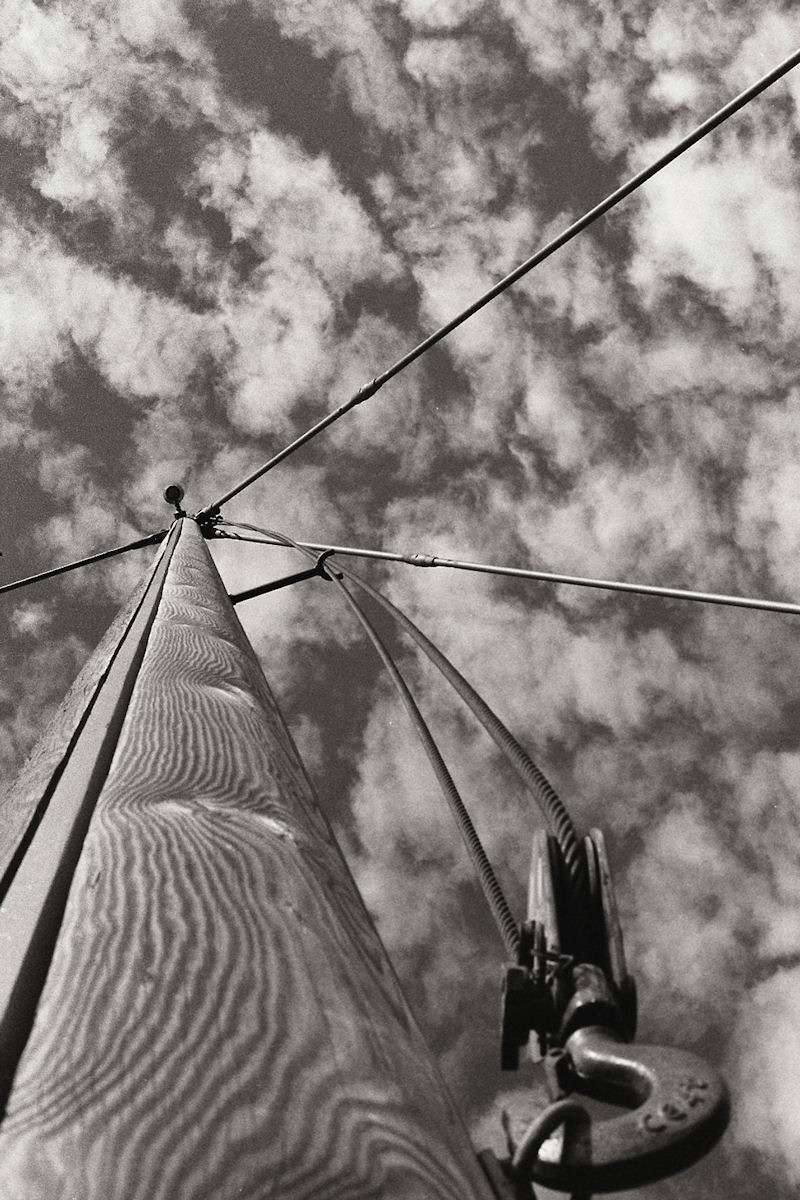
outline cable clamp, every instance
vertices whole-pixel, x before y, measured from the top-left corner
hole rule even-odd
[[[428,554],[416,553],[403,556],[403,560],[413,565],[421,567],[435,567],[438,561],[436,557]]]
[[[504,965],[502,979],[501,1066],[503,1070],[516,1070],[519,1065],[519,1050],[528,1043],[531,1033],[536,1032],[539,1052],[544,1054],[552,1037],[556,1034],[558,1027],[558,1013],[556,1002],[562,991],[561,980],[574,964],[574,958],[547,947],[545,927],[541,922],[527,921],[520,928],[518,963]]]
[[[378,377],[375,377],[368,383],[359,388],[347,406],[347,408],[353,407],[365,401],[375,395],[382,385]]]
[[[337,552],[333,549],[328,549],[319,554],[316,560],[315,569],[317,574],[324,579],[331,580],[331,578],[342,579],[343,577],[342,573],[334,567],[330,566],[326,569],[326,561]]]

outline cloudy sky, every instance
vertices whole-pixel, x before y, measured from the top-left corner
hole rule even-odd
[[[165,483],[182,481],[191,510],[200,508],[384,368],[619,183],[800,45],[800,16],[781,0],[661,0],[63,0],[0,2],[0,437],[4,512],[2,578],[9,580],[163,527]],[[796,381],[800,327],[799,72],[793,73],[364,405],[225,508],[225,517],[281,528],[296,538],[416,551],[612,578],[800,600],[800,395]],[[654,1200],[795,1195],[800,1178],[800,734],[800,640],[797,619],[398,567],[367,572],[439,642],[534,754],[584,829],[598,824],[610,842],[631,964],[640,986],[640,1039],[696,1048],[726,1073],[735,1100],[732,1128],[711,1160],[647,1192]],[[502,1076],[497,1068],[497,976],[502,954],[440,800],[396,702],[332,588],[313,581],[239,609],[425,1030],[479,1143],[497,1139],[499,1106],[522,1106],[538,1087],[535,1075]],[[148,550],[3,598],[1,768],[8,778],[153,553]],[[519,915],[537,813],[441,685],[396,644]],[[218,543],[214,555],[232,591],[298,567],[286,552]]]

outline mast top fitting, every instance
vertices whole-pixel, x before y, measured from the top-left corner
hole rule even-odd
[[[170,484],[165,489],[163,495],[166,502],[174,506],[176,518],[181,518],[187,516],[181,505],[184,496],[184,488],[179,484]]]

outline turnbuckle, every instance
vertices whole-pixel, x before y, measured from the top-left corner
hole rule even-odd
[[[564,899],[563,864],[556,841],[541,832],[534,837],[527,921],[522,930],[519,961],[505,968],[502,1066],[513,1068],[532,1031],[538,1035],[538,1059],[543,1052],[552,1105],[537,1117],[518,1141],[509,1138],[512,1157],[505,1169],[518,1186],[530,1180],[561,1191],[606,1192],[647,1184],[684,1168],[704,1155],[722,1135],[729,1118],[728,1092],[722,1078],[698,1056],[678,1049],[653,1046],[629,1046],[636,1028],[636,988],[627,969],[611,874],[602,833],[594,829],[584,843],[590,884],[590,911],[588,915],[588,961],[576,962],[567,951],[579,943]],[[597,1118],[570,1094],[577,1093],[623,1107],[626,1111],[607,1119]]]

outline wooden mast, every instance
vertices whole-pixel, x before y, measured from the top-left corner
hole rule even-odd
[[[134,631],[128,614],[119,646],[101,650],[102,669],[88,670],[100,739],[96,762],[83,761],[84,777],[70,782],[77,815],[60,853],[40,843],[61,804],[50,780],[39,791],[53,793],[37,828],[25,837],[10,870],[0,914],[0,946],[28,938],[0,979],[0,1010],[16,1002],[27,1040],[9,1072],[6,1113],[0,1128],[0,1195],[36,1200],[60,1196],[85,1200],[218,1200],[222,1198],[466,1200],[491,1194],[460,1122],[297,756],[256,658],[237,620],[195,521],[183,518],[174,529],[139,603],[140,627]],[[107,660],[118,661],[127,639],[130,659],[112,679]],[[28,955],[39,963],[39,974],[11,969]],[[21,920],[26,901],[47,918]],[[29,770],[26,812],[35,808]],[[92,723],[79,702],[83,736]],[[123,683],[136,675],[129,701]]]

